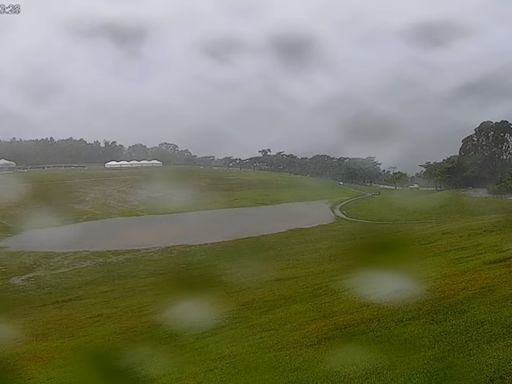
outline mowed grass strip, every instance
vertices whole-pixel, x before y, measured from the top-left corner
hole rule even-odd
[[[505,217],[512,214],[512,202],[506,199],[494,198],[479,198],[471,197],[460,191],[444,191],[440,192],[409,190],[378,190],[379,195],[356,201],[345,206],[344,210],[352,217],[371,220],[392,221],[396,222],[429,220],[434,221],[484,219],[482,218]]]

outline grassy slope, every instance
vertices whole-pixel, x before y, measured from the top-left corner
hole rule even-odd
[[[168,213],[184,211],[274,204],[284,202],[342,198],[356,195],[353,191],[341,188],[333,182],[287,175],[258,172],[220,169],[206,169],[194,167],[168,167],[161,169],[107,171],[102,169],[35,172],[15,175],[5,175],[0,177],[0,237],[18,232],[22,229],[57,223],[67,223],[113,217]],[[1,198],[4,193],[12,199]],[[48,220],[36,220],[42,216]]]
[[[474,218],[504,217],[512,214],[512,202],[508,200],[495,198],[475,198],[465,195],[461,192],[446,191],[442,192],[399,190],[378,190],[380,195],[350,203],[344,209],[351,217],[376,220],[393,221],[433,220],[437,221],[456,220],[464,220]]]
[[[512,284],[509,276],[512,265],[510,233],[512,222],[505,217],[480,217],[477,212],[474,216],[428,224],[381,226],[338,221],[330,225],[261,237],[209,245],[134,252],[82,253],[62,255],[3,252],[1,273],[4,319],[17,326],[24,336],[2,354],[7,366],[25,383],[113,382],[202,383],[341,383],[383,383],[510,382],[512,378],[511,356],[512,338]],[[194,169],[177,171],[195,185],[211,186],[212,194],[225,197],[204,201],[203,208],[311,199],[348,197],[352,193],[324,182],[269,174],[235,173]],[[361,268],[390,268],[407,271],[426,287],[426,295],[418,302],[400,306],[374,305],[354,297],[342,284],[345,278]],[[177,299],[206,296],[221,302],[223,318],[215,327],[199,333],[183,332],[161,324],[162,311]],[[403,212],[389,205],[388,195],[372,200],[369,212],[362,201],[346,208],[354,214],[371,218],[401,218]],[[7,278],[36,270],[53,271],[90,261],[90,266],[63,273],[37,275],[24,286],[8,285]],[[415,218],[422,218],[429,212],[439,210],[438,195],[403,195],[403,201],[413,203],[415,198],[432,206]],[[101,210],[68,210],[71,218],[101,217]],[[470,199],[478,205],[494,207],[495,201]],[[465,198],[453,194],[454,203],[465,205]],[[119,211],[127,215],[148,210],[141,206],[135,211]],[[39,174],[42,179],[64,176]],[[499,202],[508,210],[510,202]]]

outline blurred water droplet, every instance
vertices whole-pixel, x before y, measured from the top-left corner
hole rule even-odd
[[[354,373],[358,371],[373,368],[383,361],[382,355],[374,348],[369,348],[371,347],[355,344],[347,344],[334,349],[327,355],[326,362],[327,368],[334,370],[343,371],[347,373]]]
[[[214,299],[206,297],[192,297],[178,301],[165,310],[162,316],[163,323],[176,331],[187,332],[200,332],[210,329],[219,324],[222,318],[224,311],[223,306]]]
[[[388,271],[368,270],[359,272],[355,274],[344,282],[344,286],[350,290],[354,295],[363,300],[375,303],[384,304],[392,304],[415,301],[422,297],[424,293],[424,289],[419,283],[409,276],[398,272]]]
[[[18,329],[15,328],[15,327],[8,323],[3,321],[0,321],[0,346],[5,345],[10,345],[15,343],[20,340],[21,336],[21,334]]]
[[[171,182],[167,180],[155,180],[145,184],[136,189],[133,195],[134,202],[138,204],[142,203],[156,209],[160,209],[164,210],[169,209],[178,209],[190,206],[197,200],[197,191],[190,186],[177,182]]]
[[[145,346],[139,346],[128,349],[123,355],[122,362],[124,366],[127,366],[139,372],[149,378],[154,378],[163,376],[171,370],[175,365],[173,359],[166,353],[158,349]]]
[[[26,195],[27,191],[27,187],[12,175],[2,175],[0,178],[0,204],[12,204],[17,202],[21,200]]]
[[[64,224],[64,220],[62,219],[58,213],[50,209],[42,208],[37,210],[33,211],[25,218],[21,224],[20,232],[37,228],[42,228],[55,227]]]

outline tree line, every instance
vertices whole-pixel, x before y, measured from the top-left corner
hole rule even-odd
[[[227,158],[231,166],[237,166],[241,169],[265,170],[276,172],[284,172],[292,174],[316,177],[321,177],[353,183],[369,183],[380,182],[386,177],[387,173],[381,170],[380,163],[376,161],[374,157],[360,158],[338,157],[334,157],[327,155],[317,155],[310,157],[300,157],[293,154],[287,154],[283,152],[272,153],[271,149],[263,149],[259,151],[260,156],[251,157],[246,159],[239,159]]]
[[[222,167],[280,172],[317,177],[323,177],[345,182],[358,183],[390,182],[395,184],[399,181],[404,180],[402,172],[383,171],[380,167],[381,164],[372,157],[364,158],[334,157],[326,155],[318,155],[310,157],[302,157],[282,152],[272,153],[272,149],[263,149],[259,151],[259,155],[245,159],[233,157],[217,158],[213,156],[197,156],[187,149],[180,149],[178,145],[171,143],[162,143],[152,148],[142,144],[136,144],[126,147],[114,141],[97,141],[89,142],[83,139],[76,139],[72,138],[57,140],[49,138],[30,140],[13,139],[6,141],[0,141],[0,158],[4,158],[14,161],[20,166],[28,166],[66,164],[102,164],[109,161],[153,159],[157,159],[168,165],[189,165]]]
[[[489,191],[497,193],[505,193],[512,192],[512,124],[504,120],[499,122],[486,121],[481,123],[474,131],[474,133],[464,138],[458,154],[450,156],[440,162],[430,162],[420,166],[425,169],[419,176],[431,181],[437,189],[446,188],[481,187],[486,187]]]
[[[114,141],[98,141],[88,142],[83,139],[76,139],[72,138],[57,140],[49,138],[30,140],[12,139],[8,141],[0,141],[0,158],[5,158],[15,162],[20,166],[72,164],[102,164],[109,161],[153,159],[158,159],[168,164],[194,164],[196,157],[188,149],[182,150],[175,144],[169,143],[162,143],[154,147],[148,147],[142,144],[137,144],[126,147]]]

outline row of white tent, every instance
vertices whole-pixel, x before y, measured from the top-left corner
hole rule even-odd
[[[164,164],[160,161],[156,160],[147,160],[137,161],[133,160],[135,161],[111,161],[106,163],[105,166],[107,168],[121,168],[142,167],[160,167]]]

